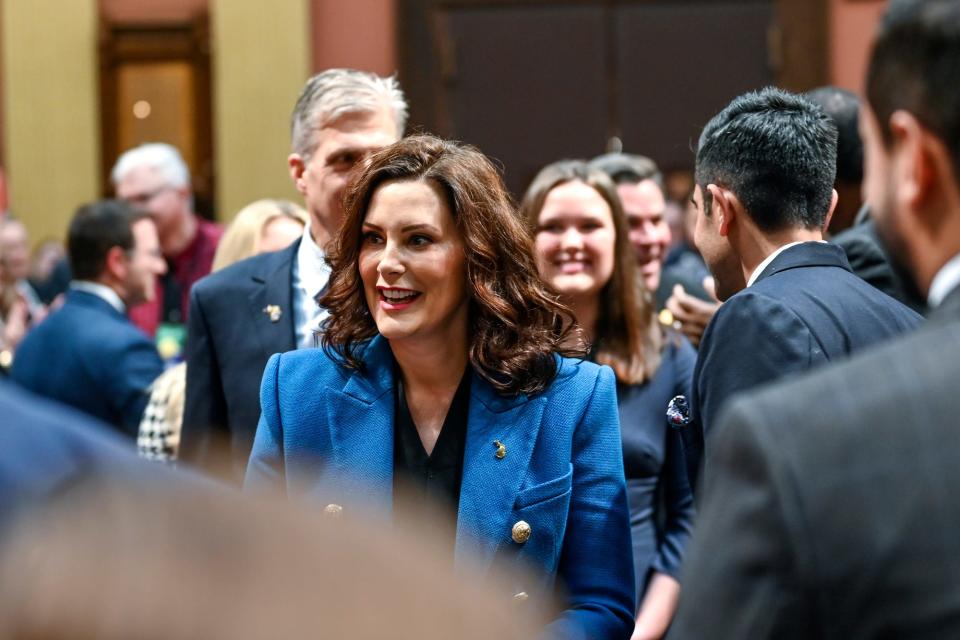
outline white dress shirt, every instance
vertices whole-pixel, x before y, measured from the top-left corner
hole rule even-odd
[[[102,299],[108,303],[120,313],[126,316],[126,307],[119,295],[110,287],[97,282],[82,280],[74,280],[69,285],[69,289],[81,291],[94,295]]]
[[[960,285],[960,253],[948,261],[937,273],[932,280],[928,295],[928,304],[931,309],[940,305],[950,292]]]
[[[316,296],[329,284],[330,270],[325,260],[325,252],[313,241],[309,223],[305,229],[293,266],[292,273],[293,300],[297,348],[307,348],[317,346],[315,335],[321,324],[328,315],[327,310],[316,303]]]

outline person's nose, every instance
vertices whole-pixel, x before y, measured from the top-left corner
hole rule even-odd
[[[583,248],[583,237],[579,230],[572,226],[564,231],[561,236],[560,243],[561,249],[566,250],[575,250]]]
[[[384,247],[380,257],[380,261],[377,268],[380,275],[385,278],[401,275],[405,270],[400,249],[395,243],[388,241]]]

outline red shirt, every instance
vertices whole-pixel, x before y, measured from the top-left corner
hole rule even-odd
[[[210,273],[215,251],[224,230],[222,226],[198,217],[197,233],[185,250],[175,257],[167,258],[173,280],[180,285],[180,322],[186,323],[190,289],[195,282]],[[129,317],[134,324],[151,336],[155,335],[163,313],[164,290],[162,279],[157,278],[154,300],[129,308]]]

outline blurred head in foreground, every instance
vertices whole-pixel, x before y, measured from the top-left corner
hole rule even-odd
[[[521,616],[531,612],[511,606],[508,590],[462,576],[457,582],[447,559],[431,552],[431,534],[358,519],[326,518],[293,510],[289,505],[250,501],[247,497],[224,492],[143,494],[102,487],[71,496],[26,518],[6,539],[0,551],[0,637],[11,639],[42,638],[154,639],[203,638],[207,640],[322,637],[337,638],[532,638],[538,625]]]

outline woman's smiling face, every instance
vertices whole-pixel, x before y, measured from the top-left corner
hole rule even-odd
[[[613,275],[616,234],[610,207],[597,190],[583,182],[576,180],[563,183],[550,190],[545,199],[537,221],[535,248],[538,267],[543,278],[555,291],[568,299],[597,296]]]
[[[359,256],[359,270],[368,307],[381,335],[390,340],[433,340],[464,335],[468,317],[468,303],[464,243],[440,188],[433,181],[404,180],[384,182],[373,194],[362,227],[362,243]]]

